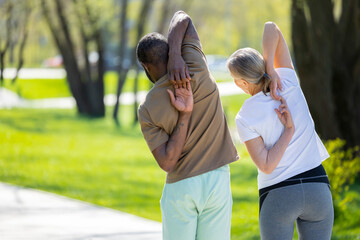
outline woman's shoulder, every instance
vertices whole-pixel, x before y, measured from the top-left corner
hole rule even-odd
[[[288,83],[293,86],[299,86],[299,80],[298,78],[295,70],[291,68],[276,68],[275,70],[278,74],[280,78],[283,82]]]
[[[256,122],[260,119],[263,119],[269,112],[273,110],[275,105],[276,105],[274,100],[269,96],[266,95],[261,92],[245,100],[245,101],[237,115],[236,118],[246,122]]]

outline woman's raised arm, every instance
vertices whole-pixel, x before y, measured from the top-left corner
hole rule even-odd
[[[280,30],[276,24],[272,22],[266,22],[264,27],[263,38],[263,53],[266,64],[266,69],[277,68],[289,68],[294,69],[289,50],[285,40]]]
[[[277,88],[278,89],[282,90],[281,86],[280,79],[278,75],[275,70],[275,68],[289,68],[294,69],[289,50],[287,46],[286,42],[280,30],[276,24],[272,22],[266,22],[264,27],[263,38],[263,54],[266,66],[266,71],[270,76],[272,80],[270,87],[271,95],[274,99],[279,100],[279,98],[276,93]]]

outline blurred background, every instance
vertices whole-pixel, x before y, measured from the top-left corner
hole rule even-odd
[[[258,212],[257,171],[245,149],[238,141],[234,118],[247,96],[237,89],[226,68],[226,60],[237,48],[252,47],[262,53],[262,32],[265,21],[273,21],[279,26],[290,48],[293,60],[318,133],[324,142],[331,156],[324,164],[331,180],[335,212],[333,239],[360,239],[360,153],[360,1],[352,0],[159,0],[0,0],[0,181],[43,190],[94,203],[158,221],[161,220],[159,201],[166,175],[157,165],[142,136],[136,115],[137,107],[152,86],[136,60],[135,48],[138,41],[145,33],[156,31],[166,36],[170,20],[176,11],[183,10],[190,15],[197,29],[211,71],[218,83],[224,110],[241,159],[231,165],[233,200],[232,239],[259,239]]]

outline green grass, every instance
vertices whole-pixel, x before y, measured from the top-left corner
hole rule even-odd
[[[11,84],[10,79],[5,79],[3,86],[15,92],[24,98],[29,99],[39,99],[50,98],[67,97],[71,96],[69,88],[65,78],[63,79],[18,79],[15,84]],[[118,75],[116,72],[110,71],[105,74],[104,78],[105,90],[105,94],[116,93],[117,89]],[[123,88],[123,92],[129,92],[133,91],[134,85],[134,78],[135,73],[130,71],[127,79]],[[139,91],[146,90],[150,89],[150,82],[147,78],[143,72],[139,76],[139,82],[138,89]]]
[[[231,127],[235,126],[235,117],[239,111],[244,102],[248,97],[249,99],[249,95],[245,94],[243,94],[239,95],[227,96],[221,97],[221,99],[222,105],[228,121],[228,123]]]
[[[0,110],[0,181],[11,183],[26,187],[39,189],[86,201],[127,212],[150,219],[160,221],[161,217],[159,203],[165,179],[165,174],[157,165],[146,145],[138,125],[134,126],[130,122],[132,110],[131,106],[123,106],[121,118],[123,125],[121,129],[115,127],[110,117],[102,119],[91,119],[77,116],[76,110],[34,110],[24,109]],[[233,200],[232,229],[232,239],[259,239],[258,214],[258,196],[256,179],[257,171],[243,147],[237,146],[242,159],[231,165],[231,173]],[[336,218],[333,234],[333,239],[360,239],[359,219],[360,213],[360,185],[358,181],[344,196],[352,195],[352,199]],[[236,113],[245,96],[223,97],[224,106],[227,106],[227,115],[233,117]]]
[[[4,82],[4,87],[16,93],[20,96],[27,99],[32,99],[53,98],[66,97],[71,96],[70,92],[65,79],[18,79],[15,84],[11,84],[11,82],[8,78]]]

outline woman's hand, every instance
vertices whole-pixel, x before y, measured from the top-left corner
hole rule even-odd
[[[282,90],[282,87],[279,75],[277,73],[274,68],[270,68],[272,69],[267,70],[267,74],[269,75],[271,79],[270,86],[270,94],[272,98],[276,100],[280,100],[280,96],[277,93],[277,89]]]
[[[289,110],[287,103],[284,98],[280,96],[280,101],[281,103],[278,109],[275,109],[276,112],[282,124],[284,125],[285,129],[295,130],[295,128],[290,111]]]
[[[174,85],[175,89],[175,96],[174,94],[171,90],[167,90],[169,94],[172,105],[181,113],[191,113],[193,109],[193,95],[190,83],[188,82],[187,81],[185,89],[184,87],[178,87],[178,85]]]
[[[282,124],[284,125],[285,129],[278,140],[272,148],[268,149],[265,146],[263,138],[260,136],[256,138],[249,140],[245,142],[246,147],[252,159],[259,169],[261,171],[266,174],[271,174],[278,165],[282,158],[293,136],[295,129],[291,115],[286,102],[284,98],[280,97],[281,104],[280,104],[279,108],[275,110]]]

